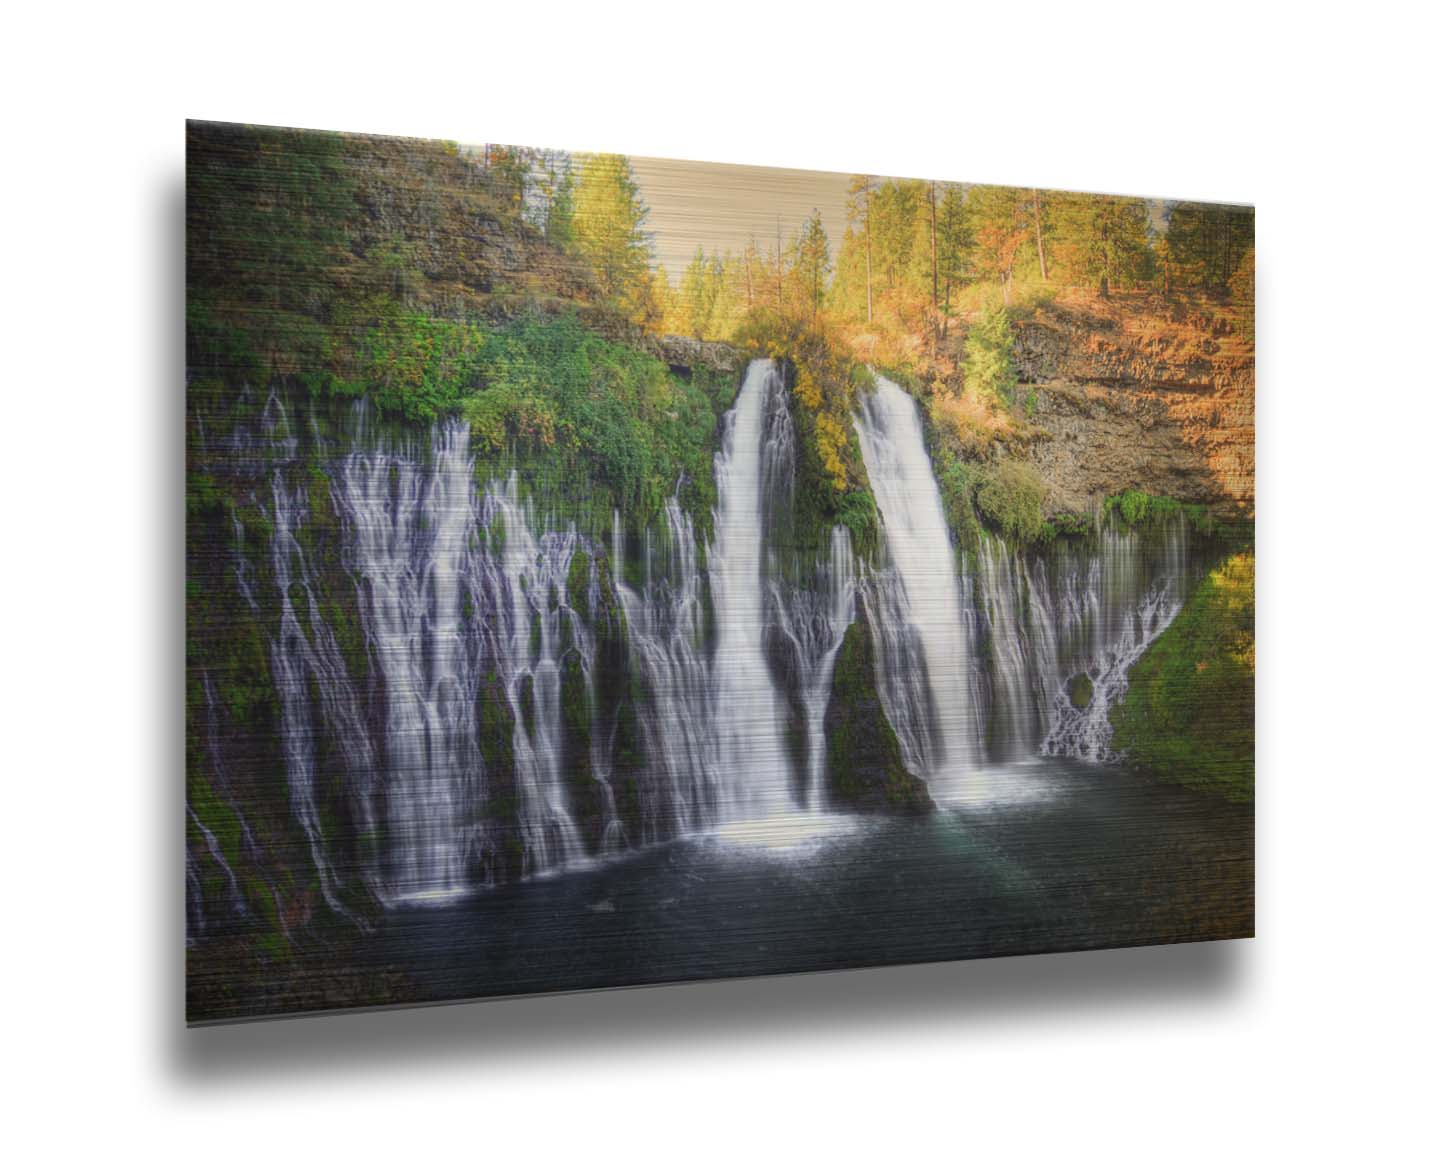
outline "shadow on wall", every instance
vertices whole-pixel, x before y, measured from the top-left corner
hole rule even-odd
[[[264,1081],[460,1060],[515,1064],[660,1046],[752,1045],[799,1031],[817,1035],[967,1027],[1053,1014],[1172,1009],[1186,1003],[1221,1001],[1242,989],[1252,946],[1245,940],[763,978],[419,1008],[189,1030],[184,1025],[184,442],[184,187],[179,182],[157,190],[162,282],[156,286],[157,346],[155,420],[166,453],[156,473],[164,553],[173,577],[154,588],[165,658],[155,720],[165,754],[151,807],[158,826],[149,840],[158,911],[150,941],[161,1072],[182,1085],[227,1081]]]
[[[1088,953],[975,960],[955,963],[727,981],[686,986],[621,990],[234,1025],[185,1031],[178,1010],[172,1022],[166,1059],[171,1077],[183,1083],[287,1080],[310,1073],[326,1076],[385,1068],[461,1061],[513,1066],[644,1048],[760,1045],[801,1031],[812,1036],[955,1029],[1054,1014],[1173,1009],[1183,1003],[1222,1000],[1244,984],[1246,941],[1224,941]]]

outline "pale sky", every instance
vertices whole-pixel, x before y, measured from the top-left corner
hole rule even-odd
[[[851,174],[808,170],[629,156],[629,161],[649,212],[644,228],[653,237],[655,258],[676,284],[700,245],[707,255],[742,253],[752,236],[761,252],[774,254],[778,219],[784,245],[797,234],[812,210],[819,209],[830,244],[832,260],[837,259],[847,224],[847,189]],[[1150,221],[1156,232],[1164,233],[1166,200],[1148,198]],[[483,144],[464,147],[480,152]],[[888,178],[875,175],[877,184]]]
[[[819,208],[834,260],[847,225],[846,204],[850,174],[629,156],[630,161],[649,213],[645,227],[654,237],[655,257],[676,284],[699,245],[707,254],[742,253],[752,235],[761,251],[775,252],[777,215],[786,245],[815,208]],[[1151,226],[1163,233],[1165,201],[1150,199]]]
[[[645,228],[654,235],[656,257],[676,283],[699,244],[707,253],[742,252],[753,235],[760,250],[774,252],[777,215],[786,244],[815,208],[819,208],[834,258],[846,227],[846,188],[851,178],[848,174],[662,159],[630,156],[643,199],[650,210]]]

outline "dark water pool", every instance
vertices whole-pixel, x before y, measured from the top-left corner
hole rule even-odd
[[[737,828],[652,849],[589,870],[536,880],[443,905],[420,905],[396,911],[352,958],[361,968],[402,973],[405,1000],[451,999],[1062,950],[1245,936],[1253,934],[1253,810],[1146,779],[1123,768],[1053,762],[988,769],[955,808],[924,819],[856,818]]]

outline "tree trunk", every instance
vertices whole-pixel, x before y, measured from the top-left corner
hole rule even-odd
[[[871,238],[868,215],[868,197],[867,199],[866,217],[865,224],[866,256],[866,290],[867,324],[873,323],[873,307],[871,269]]]
[[[780,218],[777,214],[776,238],[777,242],[776,252],[777,298],[777,310],[783,310],[783,258]]]
[[[932,270],[932,307],[937,308],[939,304],[938,287],[938,256],[936,214],[936,195],[934,183],[930,183],[930,239]]]
[[[1032,200],[1038,256],[1042,281],[1048,280],[1047,268],[1041,223],[1040,208],[1037,189],[1032,189]]]
[[[937,312],[939,307],[938,280],[938,254],[936,216],[936,190],[933,180],[929,186],[930,234],[932,285],[932,313]],[[940,329],[938,317],[933,317],[931,327],[933,337],[932,356],[938,358],[940,339]]]

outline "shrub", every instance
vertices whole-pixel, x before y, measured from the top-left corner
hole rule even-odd
[[[983,470],[976,489],[976,503],[981,514],[990,525],[1011,540],[1024,545],[1040,540],[1046,532],[1044,509],[1047,492],[1045,482],[1030,463],[1014,459],[1008,459]]]
[[[1003,306],[992,304],[986,306],[968,332],[965,340],[963,366],[966,389],[981,397],[993,397],[1008,404],[1012,401],[1018,376],[1012,357],[1014,338],[1007,311]]]

